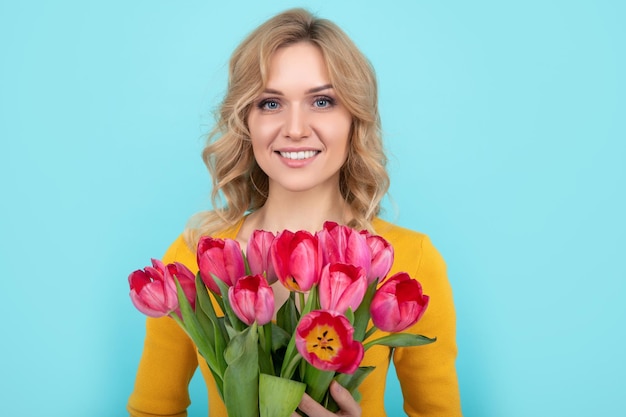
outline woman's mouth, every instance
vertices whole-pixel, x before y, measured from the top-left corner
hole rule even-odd
[[[279,151],[280,155],[284,158],[292,160],[302,160],[311,158],[319,153],[321,151],[313,150],[306,150],[308,151],[287,152]]]

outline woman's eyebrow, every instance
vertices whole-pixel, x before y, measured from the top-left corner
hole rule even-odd
[[[333,88],[332,84],[326,84],[324,85],[310,89],[305,92],[308,94],[310,94]]]
[[[331,89],[333,88],[332,84],[326,84],[321,86],[315,87],[310,89],[305,92],[307,94],[311,94],[319,92],[324,90]],[[284,95],[281,91],[269,88],[265,88],[263,92],[267,94]]]

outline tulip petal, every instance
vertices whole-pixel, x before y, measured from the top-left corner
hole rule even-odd
[[[367,277],[363,268],[352,265],[337,263],[325,265],[322,271],[319,284],[320,303],[323,310],[333,310],[343,314],[350,307],[354,312],[359,306],[364,296],[367,289]]]
[[[160,260],[152,259],[152,266],[148,266],[141,270],[134,271],[129,275],[130,297],[133,304],[139,311],[151,317],[162,317],[167,315],[178,308],[178,302],[176,292],[176,288],[172,281],[168,276],[166,268]]]
[[[372,320],[375,326],[384,331],[391,332],[400,332],[413,325],[419,320],[425,311],[430,297],[422,293],[422,288],[419,281],[412,279],[408,274],[404,273],[398,273],[386,280],[374,295],[370,308]]]
[[[273,292],[262,275],[254,275],[241,278],[233,286],[228,289],[228,298],[232,309],[239,319],[248,325],[250,325],[256,321],[260,325],[264,325],[271,321],[274,313],[274,297]]]
[[[247,259],[251,274],[254,275],[265,273],[265,277],[270,285],[277,280],[277,277],[270,256],[270,249],[275,236],[273,233],[261,230],[254,230],[250,238],[246,250]]]
[[[363,345],[359,342],[352,339],[354,330],[348,321],[344,316],[330,311],[316,310],[302,317],[296,332],[296,347],[305,360],[320,370],[329,371],[336,371],[346,373],[353,373],[358,367],[364,355]]]
[[[312,286],[318,282],[322,264],[320,245],[317,237],[306,231],[299,231],[295,233],[285,230],[277,235],[273,242],[270,250],[271,258],[275,273],[283,285],[291,291],[305,292],[310,290]]]
[[[197,248],[197,261],[201,276],[206,285],[215,293],[219,294],[219,286],[214,282],[215,277],[230,286],[231,286],[241,277],[245,275],[245,266],[242,253],[238,242],[231,239],[221,239],[205,236],[200,239]]]

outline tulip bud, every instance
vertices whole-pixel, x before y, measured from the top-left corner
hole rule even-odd
[[[270,285],[275,282],[277,278],[270,256],[270,248],[275,236],[273,233],[261,230],[254,230],[248,242],[246,252],[247,259],[251,275],[264,274],[267,280]]]
[[[421,284],[416,280],[411,278],[407,273],[402,272],[394,275],[384,282],[382,286],[378,289],[373,298],[370,307],[371,318],[375,326],[384,331],[389,332],[400,332],[415,324],[420,319],[428,305],[429,297],[423,294]]]
[[[322,271],[319,286],[319,296],[321,308],[325,310],[332,310],[342,314],[350,307],[354,312],[362,301],[367,289],[367,279],[364,268],[352,265],[337,263],[325,265]]]
[[[188,301],[195,311],[196,295],[195,275],[183,264],[176,262],[166,266],[165,273],[166,280],[170,281],[174,281],[174,276],[177,279]],[[180,310],[177,306],[176,313],[181,316]]]
[[[245,275],[245,267],[242,253],[238,242],[231,239],[219,239],[206,236],[200,239],[197,249],[197,261],[201,277],[206,286],[215,293],[220,294],[219,288],[214,281],[214,276],[221,280],[229,286],[231,286],[241,277]]]
[[[232,308],[238,318],[248,325],[252,325],[256,321],[258,325],[264,325],[271,321],[275,309],[273,292],[266,280],[262,275],[251,275],[239,279],[233,286],[229,288],[228,297]]]
[[[152,267],[146,267],[142,270],[137,270],[131,273],[128,278],[130,287],[130,296],[132,302],[137,309],[144,314],[151,317],[162,317],[167,315],[178,308],[178,303],[176,287],[174,282],[166,272],[166,268],[160,260],[152,259]]]
[[[366,271],[370,270],[371,258],[371,251],[367,243],[365,236],[350,227],[338,224],[334,222],[325,222],[322,230],[317,233],[323,253],[323,260],[324,264],[331,263],[344,263],[362,267]]]
[[[371,283],[377,279],[381,281],[387,276],[392,266],[394,258],[394,251],[392,245],[379,235],[373,235],[366,231],[362,231],[361,234],[365,236],[366,240],[371,252],[371,266],[368,272],[368,283]]]
[[[317,237],[306,231],[298,231],[294,233],[290,231],[286,230],[277,235],[272,244],[270,251],[272,263],[275,271],[278,278],[285,287],[292,291],[305,292],[311,289],[313,285],[317,284],[322,265],[322,257]]]

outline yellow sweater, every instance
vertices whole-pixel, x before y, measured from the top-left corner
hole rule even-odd
[[[424,293],[430,296],[429,306],[423,317],[409,331],[437,338],[437,342],[423,346],[392,349],[382,346],[375,346],[366,352],[362,365],[377,367],[361,385],[363,417],[385,417],[384,397],[385,384],[390,358],[393,358],[404,399],[404,409],[409,417],[435,416],[450,417],[462,416],[455,366],[455,360],[457,352],[455,338],[455,316],[451,288],[447,279],[444,261],[427,236],[394,225],[376,218],[373,224],[375,231],[393,245],[395,254],[394,264],[390,274],[402,271],[419,280],[423,287]],[[133,417],[164,416],[184,417],[189,403],[188,384],[199,364],[207,386],[210,417],[226,417],[225,408],[219,396],[212,376],[204,360],[198,353],[193,343],[172,319],[167,317],[157,319],[147,318],[145,344],[133,392],[129,399],[128,410]],[[183,263],[193,271],[198,271],[195,252],[190,250],[181,236],[172,244],[162,260],[167,264],[176,261]],[[217,235],[221,238],[235,238],[243,220],[236,226]]]

